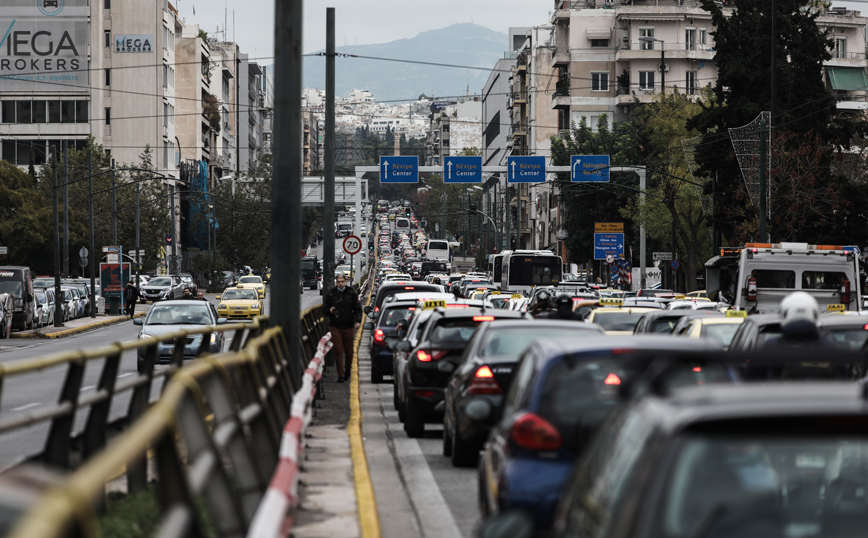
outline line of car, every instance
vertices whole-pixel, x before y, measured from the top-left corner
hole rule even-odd
[[[575,317],[570,321],[536,317],[519,309],[497,308],[490,299],[509,292],[467,289],[445,294],[441,286],[412,280],[385,280],[385,274],[369,309],[365,329],[371,331],[372,383],[392,374],[395,406],[408,437],[424,437],[427,423],[443,422],[443,453],[456,466],[477,467],[480,511],[486,519],[479,534],[488,538],[537,536],[580,537],[861,536],[868,514],[868,392],[852,382],[865,374],[868,322],[861,316],[823,314],[819,326],[834,348],[768,350],[780,332],[780,317],[728,315],[712,309],[665,309],[663,305],[574,297]],[[781,364],[798,365],[799,384],[782,374]],[[753,369],[764,363],[762,384],[751,383]]]

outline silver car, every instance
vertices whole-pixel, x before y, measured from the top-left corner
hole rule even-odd
[[[133,323],[142,327],[138,339],[155,338],[185,329],[201,328],[207,325],[216,325],[226,323],[226,318],[219,318],[213,304],[206,301],[192,300],[176,300],[155,304],[144,319],[140,318],[134,319]],[[194,335],[186,338],[183,356],[185,360],[193,359],[198,356],[203,345],[207,346],[206,352],[213,354],[221,353],[224,342],[224,336],[222,332],[213,332],[210,337],[210,341],[203,344],[202,339],[204,335]],[[175,342],[159,343],[158,363],[167,365],[171,360]],[[144,370],[143,359],[144,350],[140,348],[138,352],[138,369],[140,373]]]
[[[38,321],[38,325],[43,327],[54,324],[55,314],[54,289],[39,289],[41,290],[35,290],[34,296],[35,295],[37,306],[37,313],[40,314]]]

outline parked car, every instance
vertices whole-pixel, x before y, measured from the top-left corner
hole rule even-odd
[[[77,302],[75,297],[74,297],[72,289],[68,287],[62,287],[61,290],[62,295],[63,317],[62,322],[65,322],[74,319],[77,312]]]
[[[8,293],[2,293],[0,296],[0,338],[9,338],[12,329],[14,305],[14,300],[12,295]]]
[[[35,313],[32,280],[30,268],[22,266],[1,266],[0,271],[0,293],[7,293],[13,296],[13,328],[20,330],[31,329],[35,324]]]
[[[537,340],[524,351],[513,374],[511,386],[505,398],[502,418],[493,429],[485,446],[478,472],[480,510],[485,517],[512,509],[526,510],[533,518],[537,531],[543,534],[548,529],[563,485],[576,461],[608,413],[622,403],[621,385],[632,382],[654,360],[679,351],[703,354],[711,350],[706,342],[665,336],[632,336],[628,339],[607,336],[579,339],[566,337]],[[684,362],[679,368],[677,377],[680,383],[733,382],[739,378],[734,371],[722,364],[710,367],[698,367]]]
[[[195,300],[176,300],[155,304],[150,310],[145,318],[137,318],[133,320],[134,324],[142,327],[139,333],[139,338],[158,338],[163,335],[185,329],[221,324],[226,322],[225,318],[218,318],[217,312],[212,303]],[[185,342],[183,357],[187,360],[196,358],[202,351],[214,354],[221,352],[223,347],[224,337],[222,332],[216,331],[211,333],[209,342],[202,343],[203,335],[196,335],[188,337]],[[158,363],[170,363],[175,342],[158,344]],[[144,368],[142,347],[138,352],[138,369],[141,373]]]
[[[40,326],[48,326],[54,324],[55,314],[55,309],[54,290],[50,288],[36,289],[34,294],[39,305],[39,309],[38,311],[41,315]]]
[[[537,320],[498,320],[482,324],[467,346],[457,370],[449,380],[445,390],[445,402],[443,448],[443,455],[451,458],[454,466],[475,466],[481,449],[491,430],[501,417],[503,395],[510,385],[514,369],[523,350],[536,340],[567,336],[578,338],[589,336],[605,336],[603,329],[597,325],[571,321],[541,319]]]

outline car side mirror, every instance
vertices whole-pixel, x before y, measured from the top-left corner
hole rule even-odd
[[[365,314],[370,314],[370,313],[372,309],[370,305],[366,306],[365,306],[363,310]]]
[[[217,323],[219,325],[227,324],[228,323],[228,319],[226,318],[218,318]]]
[[[406,341],[401,341],[397,343],[395,347],[397,350],[406,352],[410,351],[410,342]]]
[[[33,301],[33,295],[29,293],[25,295],[25,302],[27,302],[29,303]]]
[[[144,320],[141,318],[137,318],[133,320],[134,325],[141,326],[143,325]]]
[[[374,328],[374,326],[372,322],[365,322],[363,325],[363,329],[366,330],[370,330]]]

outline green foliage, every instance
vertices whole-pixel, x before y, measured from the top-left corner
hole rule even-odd
[[[52,265],[53,261],[51,245],[52,240],[51,217],[50,207],[45,198],[36,188],[32,177],[6,161],[0,160],[0,244],[7,246],[9,251],[6,259],[8,264],[29,266],[39,273],[45,273]]]

